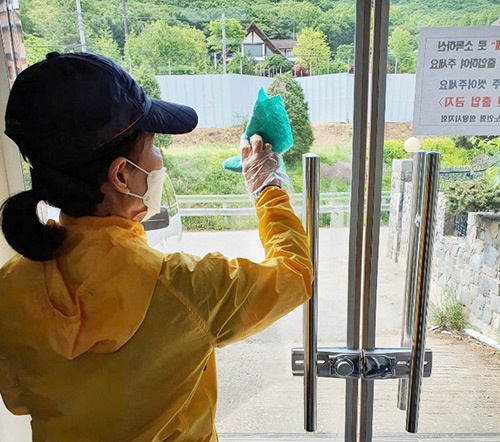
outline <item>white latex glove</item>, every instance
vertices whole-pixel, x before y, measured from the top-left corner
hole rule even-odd
[[[269,186],[282,186],[282,178],[280,175],[280,169],[278,155],[271,150],[271,144],[264,144],[262,138],[257,134],[253,134],[250,139],[250,143],[243,135],[240,142],[240,156],[242,160],[242,171],[244,176],[246,189],[251,196],[256,197],[263,188]]]

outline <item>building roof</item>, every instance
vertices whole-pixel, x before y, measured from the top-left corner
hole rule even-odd
[[[272,40],[270,40],[264,32],[260,30],[260,29],[253,21],[247,29],[247,35],[248,35],[253,32],[259,36],[266,45],[273,53],[284,56],[284,55],[278,47],[274,44]]]
[[[274,39],[272,40],[271,40],[275,46],[282,50],[284,49],[286,50],[290,50],[294,48],[297,42],[296,40],[292,39]]]

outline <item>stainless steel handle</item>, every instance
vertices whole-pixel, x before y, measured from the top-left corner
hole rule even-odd
[[[318,318],[318,281],[317,277],[319,232],[319,179],[320,159],[318,155],[309,153],[303,155],[303,207],[302,214],[304,227],[308,236],[310,248],[310,254],[313,267],[314,276],[311,299],[304,306],[304,317],[303,321],[304,333],[304,429],[311,432],[317,430],[317,340]]]
[[[400,380],[398,406],[402,409],[407,409],[406,422],[406,431],[413,433],[417,432],[422,377],[424,372],[427,310],[429,294],[429,285],[433,244],[435,229],[435,216],[439,184],[439,170],[440,154],[435,152],[416,151],[413,157],[412,203],[410,221],[411,221],[409,238],[405,295],[405,307],[402,336],[402,347],[411,346],[410,370],[408,380]]]

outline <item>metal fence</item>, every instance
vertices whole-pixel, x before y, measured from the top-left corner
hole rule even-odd
[[[462,166],[447,168],[442,168],[440,171],[440,190],[444,190],[450,182],[459,181],[466,181],[479,178],[484,175],[489,168],[500,164],[500,156],[497,155],[484,162],[468,166]]]
[[[177,199],[179,204],[179,209],[181,216],[222,216],[255,215],[255,209],[248,195],[177,195]],[[333,215],[350,213],[350,192],[332,192],[330,193],[321,193],[319,210],[321,214],[325,213]],[[294,209],[299,216],[302,211],[302,194],[294,194],[291,199]],[[381,210],[387,213],[390,209],[390,191],[382,191],[382,197]]]
[[[224,75],[162,75],[156,77],[160,86],[162,99],[189,105],[196,109],[199,116],[199,127],[228,127],[241,125],[249,116],[260,88],[267,89],[273,78],[233,74]],[[352,123],[354,102],[354,75],[347,73],[340,73],[297,78],[309,107],[309,118],[311,123]],[[415,88],[415,74],[388,74],[385,122],[406,122],[412,120]]]

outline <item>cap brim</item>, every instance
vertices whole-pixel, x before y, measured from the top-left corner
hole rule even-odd
[[[151,106],[148,112],[139,120],[133,129],[149,132],[167,134],[182,134],[190,132],[197,126],[198,118],[196,111],[188,106],[150,98],[151,102]]]

